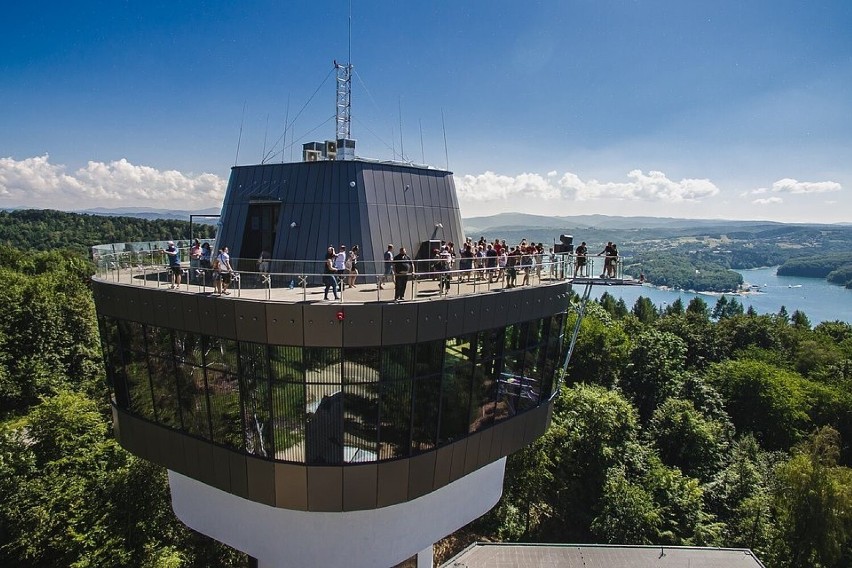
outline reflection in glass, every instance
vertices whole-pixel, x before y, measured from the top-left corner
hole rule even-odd
[[[177,361],[197,366],[203,366],[203,359],[202,336],[194,333],[182,331],[175,331],[174,336],[174,352]]]
[[[418,378],[413,381],[412,422],[412,454],[417,454],[431,450],[435,448],[438,425],[438,416],[440,396],[441,375]]]
[[[464,436],[468,433],[468,425],[471,385],[473,374],[473,363],[472,359],[473,351],[471,344],[475,339],[475,334],[447,340],[444,358],[444,371],[442,377],[442,400],[439,444],[449,443]]]
[[[411,443],[411,422],[412,384],[410,380],[395,380],[391,381],[382,381],[381,386],[379,416],[380,420],[378,433],[379,449],[379,459],[389,459],[408,456]]]
[[[242,450],[243,446],[242,414],[240,406],[239,386],[237,376],[208,366],[206,373],[211,420],[212,436],[214,442],[225,445],[231,448]]]
[[[124,365],[123,352],[117,323],[115,319],[103,316],[98,318],[100,332],[102,351],[104,355],[105,370],[108,386],[113,393],[115,404],[121,409],[130,409],[130,397]]]
[[[243,401],[243,426],[245,433],[245,446],[248,453],[263,457],[273,457],[270,379],[269,365],[265,345],[244,342],[240,344],[240,365],[241,389]]]
[[[204,336],[203,341],[204,359],[204,363],[207,368],[228,373],[235,374],[239,373],[237,342],[233,340],[208,336]]]
[[[381,374],[381,356],[379,347],[345,349],[342,367],[344,399],[344,454],[343,458],[345,462],[356,462],[375,461],[377,454],[378,390]]]
[[[300,462],[305,462],[305,451],[304,444],[305,436],[306,402],[304,372],[302,356],[303,349],[299,347],[270,346],[269,351],[272,385],[273,427],[276,459]]]
[[[164,328],[155,326],[143,325],[145,336],[146,345],[149,356],[164,358],[171,358],[173,355],[173,347],[172,330],[168,328]]]
[[[129,399],[129,410],[142,417],[151,420],[155,420],[147,358],[144,354],[125,350],[125,363],[124,367]]]
[[[415,455],[457,440],[538,405],[551,397],[564,354],[564,314],[443,340],[380,348],[308,348],[247,343],[107,318],[99,317],[106,369],[117,406],[142,417],[257,456],[298,463],[333,464],[394,459]]]
[[[211,439],[208,404],[204,368],[181,362],[177,362],[176,371],[180,408],[183,424],[183,429],[192,434],[207,439]]]
[[[151,381],[151,388],[156,419],[159,423],[176,429],[181,427],[181,421],[178,406],[178,395],[174,363],[173,359],[166,359],[155,357],[149,357],[148,362]]]
[[[341,350],[337,348],[304,348],[304,354],[306,393],[306,404],[307,420],[305,433],[306,463],[329,464],[341,463],[343,459],[343,394],[341,388],[342,377]]]

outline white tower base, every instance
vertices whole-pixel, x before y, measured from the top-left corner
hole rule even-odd
[[[412,501],[379,509],[336,513],[294,511],[272,507],[238,497],[172,471],[168,471],[173,510],[179,519],[193,529],[257,558],[260,568],[317,566],[378,567],[391,567],[417,554],[425,560],[433,543],[455,531],[490,510],[501,497],[506,458],[502,458],[440,489]]]

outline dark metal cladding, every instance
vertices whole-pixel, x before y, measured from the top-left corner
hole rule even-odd
[[[298,260],[319,261],[325,257],[327,246],[359,245],[363,262],[380,262],[388,244],[406,247],[410,256],[415,257],[422,243],[429,240],[445,240],[459,244],[465,241],[452,172],[388,162],[326,160],[326,161],[241,166],[233,167],[223,207],[218,244],[229,246],[233,258],[256,259],[262,251],[268,252],[273,260],[286,261]]]

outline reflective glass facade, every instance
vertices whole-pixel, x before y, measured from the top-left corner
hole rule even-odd
[[[554,390],[554,377],[563,357],[563,314],[557,315],[451,338],[406,345],[333,348],[270,345],[232,340],[103,316],[99,320],[109,379],[116,405],[123,411],[222,446],[265,459],[307,464],[347,464],[407,458],[453,442],[549,401]]]

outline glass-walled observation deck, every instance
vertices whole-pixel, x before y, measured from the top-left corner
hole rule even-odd
[[[93,288],[113,406],[117,440],[130,452],[208,485],[257,502],[281,508],[310,511],[366,510],[406,502],[441,488],[529,444],[546,430],[566,354],[565,327],[572,282],[566,278],[568,259],[536,264],[518,270],[518,285],[509,286],[507,269],[422,271],[412,278],[403,302],[395,302],[392,282],[381,288],[372,280],[380,271],[366,267],[338,301],[323,301],[322,275],[306,266],[298,273],[243,271],[231,288],[233,295],[216,295],[204,269],[188,265],[180,288],[168,286],[169,273],[155,246],[143,251],[100,252]],[[438,292],[448,276],[451,281],[448,292]]]
[[[116,407],[136,416],[231,449],[267,459],[308,464],[340,464],[405,458],[438,448],[548,402],[554,391],[554,381],[563,358],[563,313],[463,335],[411,344],[364,347],[316,347],[261,344],[166,328],[107,316],[99,317],[109,377]]]

